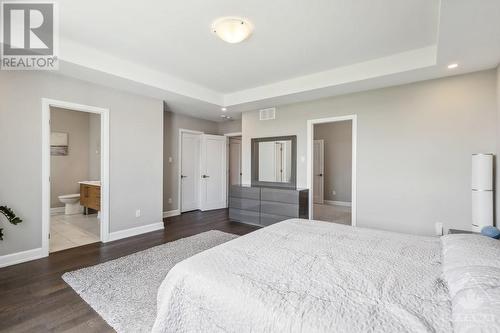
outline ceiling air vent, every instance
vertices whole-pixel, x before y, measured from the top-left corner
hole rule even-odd
[[[271,120],[275,119],[275,116],[276,108],[269,108],[265,109],[261,109],[260,112],[260,120]]]

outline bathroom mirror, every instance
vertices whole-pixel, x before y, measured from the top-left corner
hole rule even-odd
[[[296,188],[296,136],[283,136],[279,137],[256,138],[252,139],[251,151],[252,157],[252,186],[267,186],[292,188]]]

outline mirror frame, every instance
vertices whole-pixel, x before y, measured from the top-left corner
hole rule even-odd
[[[251,185],[254,186],[265,187],[296,188],[297,168],[297,135],[293,135],[289,136],[266,137],[262,138],[251,138]],[[292,166],[291,171],[291,177],[290,182],[285,183],[281,182],[275,182],[259,181],[259,169],[258,165],[259,161],[259,142],[280,141],[286,141],[290,140],[292,148],[291,157],[291,162]]]

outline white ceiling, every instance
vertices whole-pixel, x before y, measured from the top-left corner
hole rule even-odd
[[[234,117],[241,111],[432,78],[495,67],[500,59],[500,0],[471,0],[313,0],[254,0],[240,1],[228,0],[146,1],[92,0],[59,1],[62,73],[155,97],[165,99],[172,110],[208,119],[219,120],[220,106],[226,106]],[[255,26],[254,34],[248,40],[236,45],[224,43],[211,33],[210,25],[215,18],[228,15],[247,17]],[[444,66],[453,61],[460,62],[460,68],[452,72]]]

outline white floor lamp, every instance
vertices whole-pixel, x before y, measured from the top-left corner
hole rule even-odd
[[[494,154],[473,154],[472,157],[472,232],[480,232],[484,226],[492,226],[494,218],[493,213],[494,188],[493,185],[493,166]]]

